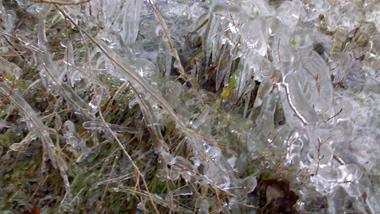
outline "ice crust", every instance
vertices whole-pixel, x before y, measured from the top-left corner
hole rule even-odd
[[[116,80],[134,86],[128,108],[138,104],[150,133],[154,138],[155,150],[160,156],[163,168],[159,177],[173,181],[181,179],[230,194],[219,210],[228,213],[244,213],[245,209],[242,205],[257,185],[256,176],[244,174],[251,162],[257,163],[257,172],[269,171],[281,178],[288,179],[300,197],[296,209],[301,212],[310,212],[310,203],[323,196],[328,202],[327,213],[342,213],[353,210],[365,213],[380,213],[380,207],[380,108],[380,38],[379,27],[380,7],[377,1],[280,1],[276,6],[265,0],[226,1],[222,0],[196,1],[94,0],[88,5],[61,7],[77,23],[88,23],[82,27],[87,31],[97,28],[96,39],[100,46],[83,47],[74,44],[82,38],[71,38],[62,60],[55,60],[46,30],[55,23],[47,23],[44,16],[52,10],[51,4],[38,4],[19,0],[17,4],[38,17],[37,32],[33,39],[27,37],[25,32],[16,32],[24,49],[33,52],[43,87],[61,103],[63,98],[85,122],[79,125],[89,130],[107,132],[108,128],[114,132],[141,133],[140,129],[114,124],[104,124],[99,118],[99,107]],[[9,97],[27,123],[29,131],[41,140],[54,167],[59,169],[68,195],[71,191],[65,162],[57,153],[46,126],[42,123],[39,115],[16,91]],[[79,135],[72,120],[62,121],[57,114],[56,120],[69,149],[80,162],[86,158],[90,149]],[[184,134],[184,145],[192,153],[189,158],[171,151],[161,132],[166,123],[174,123],[176,129]],[[15,27],[12,11],[5,8],[0,1],[1,30],[9,35]],[[217,201],[216,197],[197,199],[196,212],[207,214]],[[231,91],[231,96],[221,100],[220,95],[236,73],[236,85]],[[157,197],[170,199],[170,195],[193,195],[192,190],[185,188]],[[2,66],[13,70],[14,78],[19,78],[20,71],[1,57],[0,61]],[[83,82],[95,92],[89,95],[75,87]],[[9,95],[11,82],[0,83],[1,94]],[[211,80],[215,87],[208,91],[201,87]],[[191,81],[198,92],[178,80]],[[1,38],[0,51],[6,52],[6,42]],[[220,145],[234,148],[237,152],[230,152]],[[186,72],[190,79],[180,72],[192,64]],[[121,64],[116,65],[105,52]],[[69,197],[61,204],[69,206]],[[56,15],[56,20],[63,19],[63,15]],[[111,76],[103,82],[104,74]],[[150,3],[154,4],[158,12],[154,11]],[[79,57],[86,53],[86,61]],[[69,28],[76,29],[75,25],[71,23]],[[199,40],[201,46],[193,45]],[[204,54],[194,59],[199,52]]]

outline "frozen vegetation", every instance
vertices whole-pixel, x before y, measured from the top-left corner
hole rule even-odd
[[[294,213],[380,213],[380,2],[376,0],[201,0],[94,0],[88,1],[0,0],[0,209],[4,213]]]

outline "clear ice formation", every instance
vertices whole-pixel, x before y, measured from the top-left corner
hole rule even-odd
[[[88,23],[82,27],[87,31],[97,30],[97,41],[100,46],[80,47],[74,43],[83,38],[70,38],[72,44],[65,46],[64,60],[55,61],[49,43],[50,35],[46,35],[47,29],[54,24],[45,22],[46,16],[52,9],[50,4],[37,4],[20,0],[16,3],[31,14],[38,16],[38,30],[33,41],[23,32],[16,32],[23,47],[32,53],[39,66],[40,79],[46,90],[60,102],[64,99],[85,122],[81,124],[85,129],[107,131],[106,126],[115,133],[121,132],[138,133],[142,130],[103,122],[97,117],[98,107],[109,91],[107,87],[113,87],[112,78],[133,86],[129,108],[138,103],[144,117],[144,121],[155,140],[155,152],[160,154],[163,168],[160,177],[169,180],[183,179],[187,182],[193,182],[229,193],[229,204],[225,203],[219,211],[234,213],[244,213],[241,203],[246,203],[248,194],[255,190],[258,181],[254,175],[243,175],[248,163],[262,159],[256,170],[273,172],[282,178],[289,179],[300,197],[296,208],[301,212],[309,212],[309,203],[321,197],[328,201],[327,213],[342,213],[353,210],[364,213],[380,213],[380,188],[379,184],[380,166],[380,40],[379,27],[380,7],[377,1],[300,1],[245,0],[235,1],[214,0],[196,1],[154,0],[150,1],[94,0],[88,5],[61,7],[75,23]],[[67,178],[65,161],[58,155],[46,126],[42,123],[39,115],[16,90],[8,98],[17,106],[33,135],[40,138],[54,167],[59,168],[68,195],[72,189]],[[73,121],[57,121],[70,150],[80,162],[88,156],[89,149],[79,135]],[[184,133],[187,149],[192,152],[190,159],[169,151],[168,145],[160,131],[169,122],[174,123],[177,129]],[[11,34],[16,23],[0,1],[1,28],[4,33]],[[186,72],[199,90],[195,92],[172,76],[174,72],[184,69],[189,62],[193,63]],[[219,94],[229,83],[236,73],[236,86],[231,90],[232,95],[217,105]],[[216,199],[199,198],[196,211],[208,214]],[[21,71],[0,57],[1,66],[14,70],[14,78],[19,78]],[[225,151],[215,141],[235,148],[245,144],[236,153]],[[1,94],[10,95],[11,83],[0,83]],[[199,86],[213,80],[215,95]],[[176,195],[193,195],[190,189],[170,193]],[[75,86],[85,81],[90,95]],[[5,50],[5,42],[1,40],[0,50]],[[151,8],[150,2],[157,8],[158,14]],[[6,126],[8,122],[1,120],[0,126]],[[68,28],[76,29],[72,22]],[[199,39],[201,47],[194,45]],[[276,121],[282,113],[281,123]],[[60,13],[55,19],[63,19]],[[225,104],[227,108],[216,109]],[[252,97],[254,102],[248,105]]]

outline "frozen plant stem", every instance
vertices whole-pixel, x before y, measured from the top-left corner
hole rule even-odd
[[[94,120],[94,117],[88,114],[88,110],[86,108],[85,110],[86,104],[84,103],[82,103],[82,106],[72,98],[75,98],[77,95],[75,93],[71,93],[67,90],[65,89],[72,89],[65,83],[59,84],[58,82],[51,73],[48,69],[45,63],[43,63],[43,65],[46,71],[52,79],[52,80],[56,82],[56,83],[62,90],[66,96],[65,97],[73,103],[77,108],[81,110],[82,113],[88,117],[88,119],[93,120]],[[79,99],[78,99],[76,100],[83,101]]]
[[[281,86],[284,87],[286,93],[286,97],[288,101],[290,107],[294,113],[295,116],[300,119],[304,126],[308,125],[307,124],[306,121],[299,113],[296,109],[296,107],[294,107],[292,100],[290,97],[289,88],[288,83],[282,83]]]
[[[132,164],[133,167],[138,175],[136,178],[137,179],[136,186],[139,182],[139,177],[141,177],[145,187],[148,194],[148,196],[156,213],[160,213],[159,212],[155,204],[152,196],[150,192],[149,191],[148,186],[145,179],[143,174],[141,172],[138,167],[135,163],[132,158],[129,154],[125,149],[123,145],[115,134],[111,129],[105,120],[103,116],[103,114],[100,108],[100,104],[98,102],[97,105],[96,105],[98,109],[99,115],[104,126],[113,137],[123,152],[127,157]],[[99,96],[96,89],[94,88],[95,96]]]
[[[149,2],[155,13],[160,23],[163,28],[165,35],[167,38],[171,49],[173,53],[176,60],[177,65],[182,75],[184,75],[184,76],[189,83],[190,81],[191,86],[195,92],[203,107],[205,111],[208,111],[202,99],[188,75],[186,74],[185,70],[181,64],[179,57],[176,50],[175,49],[170,37],[170,35],[167,29],[167,26],[163,19],[161,17],[158,11],[151,0],[149,0]]]
[[[318,155],[317,159],[318,157],[318,163],[317,168],[315,174],[316,175],[317,175],[320,167],[320,161],[326,156],[322,155],[321,157],[321,149],[322,145],[326,143],[330,138],[334,136],[335,135],[332,135],[330,136],[325,140],[322,142],[320,138],[318,136],[318,146],[317,151]],[[312,158],[314,158],[313,156]]]
[[[182,130],[186,135],[189,140],[194,146],[201,156],[202,160],[209,160],[215,164],[219,168],[221,172],[233,179],[233,176],[228,173],[212,158],[201,149],[193,137],[195,136],[199,137],[198,133],[195,132],[188,128],[179,118],[174,111],[170,106],[161,96],[156,93],[152,87],[148,84],[133,70],[129,70],[112,56],[106,50],[107,48],[103,46],[92,37],[89,33],[84,30],[61,8],[57,4],[55,6],[66,18],[89,38],[109,59],[125,72],[125,73],[118,70],[122,75],[128,74],[128,78],[130,78],[134,82],[141,87],[153,97],[169,114],[180,126]],[[138,170],[137,166],[133,162],[127,151],[123,148],[121,143],[105,121],[103,115],[99,110],[99,114],[104,125],[111,134],[115,139],[126,155],[132,162],[135,169]],[[212,185],[216,192],[218,192],[218,190],[212,170],[210,170],[210,176],[213,184]],[[220,208],[222,208],[222,203],[217,195],[218,200]],[[208,165],[208,169],[212,169],[211,168],[208,161],[204,161]],[[143,176],[140,171],[137,171],[139,175]],[[154,200],[150,196],[151,201]]]
[[[196,147],[198,151],[202,154],[207,155],[205,156],[209,158],[207,159],[212,159],[206,154],[204,154],[203,150],[200,149],[197,145],[192,135],[194,135],[198,136],[199,135],[188,128],[186,126],[178,117],[174,111],[166,101],[159,95],[146,83],[134,72],[127,70],[125,66],[124,66],[114,58],[90,35],[85,31],[73,20],[67,15],[65,11],[62,10],[59,6],[55,5],[58,10],[73,24],[79,29],[87,36],[88,36],[93,43],[113,62],[129,75],[133,80],[157,100],[169,113],[180,126],[190,140]],[[201,157],[205,159],[204,155]],[[227,172],[226,175],[228,175]]]
[[[318,163],[317,168],[315,174],[316,175],[318,175],[318,173],[320,166],[320,162],[325,156],[320,154],[321,152],[321,147],[328,139],[323,142],[321,142],[321,141],[318,137],[318,158],[317,156],[318,160]]]
[[[154,135],[156,138],[159,144],[162,144],[160,145],[156,145],[159,147],[162,145],[163,145],[165,151],[168,152],[169,150],[165,142],[163,142],[162,136],[157,132],[160,131],[156,129],[156,125],[154,124],[155,122],[153,118],[153,115],[150,114],[150,111],[146,110],[146,115],[143,116],[147,116],[147,117],[151,123],[152,124],[151,129],[153,131]],[[139,93],[136,89],[137,88],[133,87],[132,83],[129,82],[131,86],[136,93],[138,98],[145,109],[149,109],[146,102],[143,99]],[[158,150],[162,152],[162,149],[160,149]]]
[[[278,173],[281,169],[282,166],[290,152],[290,149],[294,142],[296,141],[304,135],[306,131],[306,128],[304,128],[302,133],[297,137],[293,139],[289,139],[287,140],[289,141],[291,140],[291,142],[289,146],[288,147],[287,152],[284,156],[283,158],[277,167],[275,171],[275,173]]]
[[[4,103],[12,94],[13,91],[15,87],[15,83],[16,79],[16,78],[13,79],[13,83],[10,90],[8,95],[6,95],[6,97],[0,101],[0,104]]]
[[[57,153],[57,149],[49,136],[49,131],[54,133],[55,131],[45,126],[39,118],[32,108],[18,93],[14,92],[10,95],[11,89],[5,84],[0,81],[0,89],[5,95],[9,95],[10,100],[19,108],[24,115],[26,119],[29,124],[29,130],[31,126],[34,129],[29,131],[35,131],[41,140],[44,149],[47,153],[51,161],[54,168],[58,168],[64,181],[64,186],[68,195],[70,192],[70,185],[66,171],[68,167],[64,159]]]

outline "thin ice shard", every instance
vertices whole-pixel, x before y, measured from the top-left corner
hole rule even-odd
[[[135,42],[138,34],[139,28],[140,13],[143,5],[144,0],[128,0],[130,1],[125,1],[125,4],[122,12],[124,15],[122,23],[123,23],[123,29],[121,34],[123,39],[126,44],[130,44]]]

